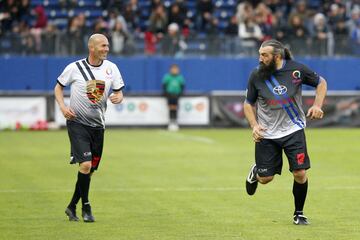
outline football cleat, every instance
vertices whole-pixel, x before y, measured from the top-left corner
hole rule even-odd
[[[309,225],[310,223],[308,221],[306,216],[301,213],[302,214],[295,214],[293,217],[293,223],[296,225]]]
[[[69,207],[67,207],[65,211],[65,213],[68,217],[70,222],[71,221],[79,221],[79,219],[76,215],[76,209],[73,209]]]
[[[249,195],[253,195],[256,191],[258,183],[258,181],[256,177],[257,173],[257,169],[256,164],[253,164],[248,175],[248,176],[246,180],[246,190],[248,194]]]
[[[86,222],[95,222],[94,215],[93,217],[90,205],[85,205],[84,207],[83,205],[82,212],[83,221]]]

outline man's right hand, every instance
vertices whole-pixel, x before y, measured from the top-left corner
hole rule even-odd
[[[267,129],[262,126],[258,124],[253,127],[253,138],[254,142],[260,142],[260,141],[263,137],[264,131]]]
[[[70,108],[66,106],[65,106],[61,108],[61,110],[63,114],[66,119],[71,120],[75,118],[76,116],[75,112]]]

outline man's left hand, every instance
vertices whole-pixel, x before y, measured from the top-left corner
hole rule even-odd
[[[310,119],[322,119],[324,115],[324,113],[321,109],[320,107],[316,106],[312,106],[308,111],[306,117],[310,117]]]
[[[114,104],[118,104],[122,102],[123,98],[123,95],[121,91],[117,92],[115,92],[110,95],[109,97],[110,101]]]

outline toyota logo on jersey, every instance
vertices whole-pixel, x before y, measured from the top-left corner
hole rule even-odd
[[[277,95],[282,95],[286,93],[287,91],[287,87],[283,85],[278,85],[280,86],[275,86],[273,89],[273,93]]]

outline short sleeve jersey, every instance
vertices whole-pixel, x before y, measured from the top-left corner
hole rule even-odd
[[[302,106],[302,84],[303,84],[315,87],[319,84],[319,76],[305,65],[292,60],[284,60],[283,67],[275,72],[270,79],[261,79],[256,68],[252,73],[249,79],[246,96],[246,102],[256,106],[256,113],[258,123],[266,128],[264,135],[264,138],[271,139],[281,138],[306,127],[306,118]]]
[[[166,74],[163,79],[162,82],[165,86],[165,89],[166,93],[171,94],[178,95],[181,93],[183,85],[185,84],[185,81],[182,75],[179,74],[179,75]]]
[[[120,72],[116,65],[108,60],[104,60],[99,66],[90,65],[87,59],[82,59],[68,65],[57,79],[58,83],[64,87],[69,85],[71,89],[70,102],[70,106],[74,111],[76,115],[74,121],[88,126],[99,128],[105,128],[105,121],[104,116],[107,106],[107,100],[110,93],[110,88],[113,91],[119,91],[125,86]]]

